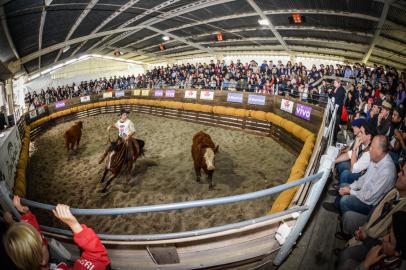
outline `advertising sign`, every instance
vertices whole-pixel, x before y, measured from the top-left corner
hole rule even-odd
[[[59,101],[55,103],[55,108],[57,108],[57,109],[65,107],[65,102],[63,101]]]
[[[296,108],[295,115],[301,118],[306,120],[310,120],[311,114],[312,107],[311,109],[311,107],[296,103]]]
[[[213,100],[214,98],[214,91],[202,90],[200,93],[200,99],[205,100]]]
[[[259,105],[265,105],[266,97],[261,95],[259,95],[249,94],[248,97],[248,104]]]
[[[5,181],[10,191],[14,185],[14,182],[17,165],[21,148],[21,141],[16,126],[14,126],[1,133],[6,136],[2,138],[1,137],[2,141],[0,147],[0,181]]]
[[[46,112],[45,107],[46,106],[40,106],[42,107],[38,107],[37,110],[38,114],[40,115],[45,113]]]
[[[124,97],[125,96],[125,92],[123,91],[116,91],[115,93],[115,97]]]
[[[154,95],[156,97],[162,97],[163,95],[163,90],[155,90]]]
[[[175,97],[175,90],[166,90],[165,92],[165,96],[168,97]]]
[[[31,119],[35,118],[37,116],[37,112],[35,109],[29,112],[30,118]]]
[[[141,95],[144,96],[149,96],[149,90],[142,90]]]
[[[197,97],[197,91],[193,90],[189,90],[185,91],[185,98],[194,99],[198,98]]]
[[[233,93],[229,92],[227,98],[227,102],[230,102],[243,103],[243,94],[241,93]]]
[[[141,94],[141,90],[133,90],[133,95],[136,96],[140,96]]]
[[[86,102],[90,102],[91,99],[90,96],[84,96],[80,98],[80,100],[82,103]]]
[[[287,112],[292,113],[293,111],[294,102],[286,99],[282,99],[281,101],[281,105],[280,109]]]
[[[104,100],[106,98],[112,98],[112,92],[104,92],[103,95]]]

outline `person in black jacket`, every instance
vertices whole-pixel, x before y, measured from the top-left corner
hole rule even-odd
[[[344,88],[341,84],[341,80],[337,78],[334,82],[334,88],[335,86],[334,93],[334,104],[339,106],[337,112],[337,116],[335,125],[334,136],[333,138],[334,142],[336,141],[338,132],[340,131],[340,127],[339,127],[341,119],[342,112],[343,106],[345,102],[345,98],[346,92]]]

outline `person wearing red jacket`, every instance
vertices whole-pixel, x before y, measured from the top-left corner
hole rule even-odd
[[[18,211],[22,213],[21,222],[16,223],[11,226],[6,233],[3,239],[4,244],[7,254],[18,268],[22,270],[29,270],[49,269],[48,264],[49,256],[47,250],[47,242],[41,231],[35,215],[29,211],[28,207],[21,205],[19,196],[15,196],[13,201]],[[80,258],[74,262],[73,268],[63,263],[58,264],[56,269],[69,270],[67,269],[78,270],[105,270],[110,263],[107,252],[100,240],[93,230],[82,224],[82,226],[71,213],[69,206],[60,204],[52,211],[57,218],[70,227],[74,235],[74,241],[83,251]],[[43,247],[46,247],[45,252]]]

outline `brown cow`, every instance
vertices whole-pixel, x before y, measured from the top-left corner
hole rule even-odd
[[[215,155],[218,151],[219,145],[215,146],[210,136],[202,131],[200,131],[193,136],[193,142],[191,150],[194,163],[194,167],[196,175],[196,181],[200,183],[201,173],[202,168],[207,175],[209,182],[209,189],[213,189],[213,183],[212,179],[215,166]]]
[[[75,144],[76,144],[76,148],[77,150],[81,137],[82,133],[81,128],[82,130],[83,123],[82,121],[78,121],[64,133],[65,146],[66,146],[68,152],[70,151],[68,150],[73,150]]]

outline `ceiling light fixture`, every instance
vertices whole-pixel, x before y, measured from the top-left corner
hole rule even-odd
[[[258,20],[258,22],[260,25],[267,26],[270,24],[268,20],[266,19],[262,19]]]
[[[169,41],[170,39],[168,36],[164,36],[161,38],[165,41]]]

